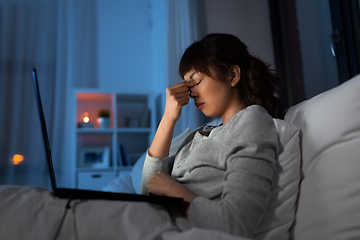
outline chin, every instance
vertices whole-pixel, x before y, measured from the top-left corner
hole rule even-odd
[[[218,116],[220,114],[210,113],[206,113],[206,111],[204,112],[203,110],[202,112],[205,116],[210,117]]]

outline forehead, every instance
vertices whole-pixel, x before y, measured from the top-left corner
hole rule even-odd
[[[215,70],[211,67],[208,67],[208,72],[205,72],[205,73],[198,70],[192,69],[185,74],[184,76],[184,80],[187,81],[191,80],[198,77],[209,77],[215,79],[217,79],[217,75]]]

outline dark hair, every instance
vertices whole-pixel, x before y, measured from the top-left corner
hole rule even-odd
[[[195,42],[188,47],[182,57],[179,66],[179,73],[183,79],[186,73],[193,69],[211,77],[216,77],[221,81],[225,81],[230,72],[231,68],[236,65],[240,67],[241,72],[240,81],[236,86],[243,102],[248,106],[257,104],[265,108],[273,118],[283,118],[284,110],[281,101],[273,94],[278,93],[278,87],[281,83],[281,81],[274,71],[269,69],[269,65],[257,58],[250,55],[245,44],[236,37],[228,34],[210,34],[205,36],[202,40]],[[209,69],[211,67],[215,72],[217,76],[212,76]]]

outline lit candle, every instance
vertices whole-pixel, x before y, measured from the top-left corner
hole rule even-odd
[[[83,122],[86,123],[90,122],[90,118],[88,116],[88,112],[85,112],[84,115]]]
[[[79,123],[78,126],[78,127],[83,128],[91,128],[95,125],[91,122],[90,121],[89,113],[88,112],[84,112],[82,120],[83,121]]]

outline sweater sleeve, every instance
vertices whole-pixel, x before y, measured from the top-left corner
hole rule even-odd
[[[140,193],[143,194],[148,194],[147,187],[147,185],[152,175],[160,171],[162,171],[170,175],[174,163],[175,155],[164,157],[166,158],[158,158],[150,156],[147,151],[146,157],[145,160],[143,167],[142,177],[142,181],[140,187]],[[181,144],[179,148],[180,149],[190,141],[191,141],[193,137],[198,130],[202,128],[202,126],[198,128],[197,128],[187,135]]]
[[[148,185],[149,181],[153,174],[160,172],[158,171],[162,171],[169,175],[168,163],[169,157],[170,156],[168,156],[164,158],[158,158],[150,156],[147,151],[145,160],[144,162],[142,175],[142,179],[140,187],[140,194],[148,194],[147,187],[147,183]]]
[[[241,236],[246,237],[252,237],[255,233],[257,227],[265,213],[266,208],[271,192],[272,179],[278,145],[278,140],[274,124],[270,116],[262,114],[246,116],[245,113],[241,120],[241,124],[237,123],[231,129],[231,133],[224,141],[227,147],[223,150],[223,155],[226,160],[226,168],[224,176],[223,189],[220,198],[211,200],[203,197],[198,197],[194,199],[190,205],[188,213],[188,218],[191,223],[198,227],[216,229]]]

